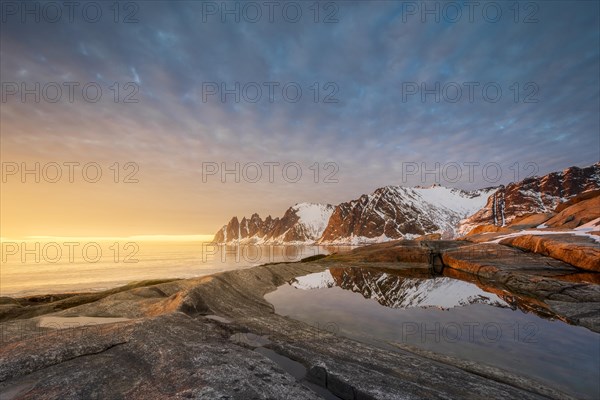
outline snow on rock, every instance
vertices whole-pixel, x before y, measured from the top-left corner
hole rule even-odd
[[[584,168],[574,167],[567,168],[561,172],[553,172],[541,177],[537,176],[525,178],[521,181],[502,186],[488,197],[487,201],[478,211],[462,222],[458,230],[459,234],[464,235],[477,226],[486,225],[505,226],[517,218],[531,214],[552,212],[560,204],[586,191],[600,189],[600,162]]]
[[[600,218],[597,218],[593,220],[574,229],[576,231],[580,231],[589,232],[600,229]]]
[[[299,203],[289,208],[281,219],[268,217],[263,221],[256,213],[249,219],[245,217],[240,221],[235,217],[215,235],[214,243],[267,244],[312,244],[316,242],[320,244],[358,245],[383,242],[400,238],[413,239],[425,234],[439,233],[446,238],[454,238],[456,227],[461,220],[485,205],[486,197],[496,189],[485,189],[469,192],[437,185],[427,188],[412,188],[397,186],[389,186],[378,189],[373,193],[336,206],[311,203]]]
[[[456,233],[455,229],[460,221],[480,208],[494,189],[486,189],[470,192],[436,185],[428,188],[393,186],[383,187],[368,195],[363,195],[359,199],[340,204],[336,207],[320,240],[319,244],[348,244],[352,245],[374,243],[397,239],[412,239],[425,234],[438,233],[445,238],[453,238]]]
[[[470,192],[466,192],[459,189],[449,188],[442,186],[434,186],[429,188],[417,188],[413,189],[418,193],[425,202],[452,210],[467,217],[485,206],[488,196],[496,191],[498,188],[488,188]]]
[[[214,243],[305,244],[359,245],[399,239],[411,239],[428,234],[440,234],[444,240],[468,233],[472,229],[481,225],[505,226],[520,216],[554,210],[558,204],[585,191],[598,189],[600,185],[600,163],[584,168],[573,167],[541,177],[529,177],[520,182],[494,188],[486,188],[469,192],[437,185],[426,188],[418,187],[386,186],[347,202],[341,203],[336,206],[310,203],[300,203],[288,209],[282,218],[273,218],[269,215],[264,221],[256,214],[240,221],[235,217],[215,235]]]
[[[545,230],[523,230],[516,232],[499,236],[488,242],[491,243],[498,243],[504,239],[527,235],[568,235],[581,236],[589,238],[599,243],[600,243],[600,236],[592,234],[591,232],[598,229],[598,225],[592,225],[593,223],[600,224],[600,218],[586,224],[571,230],[559,230],[555,231]]]
[[[298,224],[302,225],[310,238],[316,240],[321,236],[326,227],[333,212],[334,207],[330,205],[317,204],[313,203],[299,203],[292,207],[299,219]]]

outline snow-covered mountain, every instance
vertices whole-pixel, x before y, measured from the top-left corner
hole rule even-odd
[[[490,188],[469,192],[435,185],[429,188],[392,186],[383,187],[368,195],[363,195],[359,199],[339,204],[335,209],[323,234],[319,240],[320,244],[357,244],[381,242],[393,239],[412,238],[425,234],[440,233],[445,238],[455,237],[455,230],[461,220],[472,214],[485,205],[488,197],[496,189]]]
[[[244,217],[240,222],[235,216],[215,234],[214,243],[254,243],[258,244],[281,243],[361,244],[378,242],[401,238],[410,238],[431,233],[439,233],[446,237],[454,237],[455,229],[460,221],[478,210],[485,205],[487,197],[496,189],[486,189],[470,192],[435,185],[427,188],[410,188],[398,186],[389,186],[378,189],[370,195],[363,195],[359,199],[343,203],[336,206],[307,203],[301,203],[289,208],[281,219],[269,216],[263,221],[256,213],[249,218]]]
[[[213,243],[249,243],[262,244],[303,243],[308,244],[313,243],[320,238],[334,209],[333,205],[326,205],[310,203],[300,203],[289,208],[281,219],[269,216],[263,221],[258,214],[253,214],[248,220],[245,216],[240,222],[235,216],[220,230],[216,233]]]
[[[444,238],[453,238],[467,233],[476,226],[491,224],[502,226],[523,215],[551,211],[559,204],[580,193],[600,188],[600,162],[585,168],[572,167],[560,172],[556,172],[540,177],[533,177],[505,186],[481,189],[469,192],[437,185],[425,188],[419,187],[386,186],[347,202],[335,206],[309,203],[301,203],[289,208],[281,219],[268,216],[264,221],[256,214],[238,221],[237,216],[215,234],[214,243],[331,244],[365,244],[405,238],[410,239],[426,234],[439,233]]]
[[[475,227],[482,225],[490,225],[503,226],[508,224],[516,218],[530,214],[552,212],[561,203],[581,193],[600,188],[600,162],[585,168],[571,167],[560,172],[553,172],[541,177],[531,177],[515,183],[511,183],[506,186],[501,186],[488,198],[484,207],[462,222],[458,230],[460,234],[465,234]]]

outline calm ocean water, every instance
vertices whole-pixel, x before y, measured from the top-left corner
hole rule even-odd
[[[189,278],[207,275],[218,272],[244,268],[272,262],[293,262],[312,255],[343,251],[341,248],[314,246],[279,246],[273,245],[255,246],[216,246],[203,242],[162,242],[140,241],[136,242],[118,241],[92,241],[82,242],[63,240],[41,242],[30,242],[6,241],[2,243],[0,278],[0,296],[25,296],[35,294],[57,293],[79,291],[98,291],[123,285],[133,281],[150,279]]]

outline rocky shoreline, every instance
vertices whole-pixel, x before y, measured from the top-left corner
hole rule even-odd
[[[509,293],[524,309],[600,332],[600,287],[596,273],[586,272],[549,257],[498,244],[475,244],[457,241],[397,241],[355,249],[350,253],[304,262],[267,265],[194,279],[138,283],[100,293],[45,296],[23,299],[2,299],[0,310],[2,345],[0,352],[0,388],[4,398],[26,399],[127,398],[162,399],[166,398],[299,399],[322,398],[305,383],[310,382],[342,399],[493,398],[570,398],[567,394],[501,370],[404,347],[394,352],[349,339],[321,327],[316,327],[275,314],[273,307],[263,296],[296,277],[336,267],[368,266],[425,274],[432,273],[431,254],[438,254],[445,275],[473,282],[491,292]],[[87,326],[57,322],[54,326],[40,328],[40,320],[49,316],[65,321],[73,316],[126,318],[121,322]],[[285,359],[301,364],[308,371],[303,379],[297,379],[254,348],[268,348]]]

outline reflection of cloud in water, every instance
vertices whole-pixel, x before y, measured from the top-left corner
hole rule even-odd
[[[337,286],[360,294],[367,298],[375,300],[382,305],[393,308],[426,307],[436,307],[446,309],[478,303],[488,304],[499,307],[510,307],[507,303],[495,294],[486,292],[474,284],[446,277],[440,277],[427,279],[417,278],[407,278],[380,271],[357,268],[333,268],[323,272],[311,274],[296,278],[290,283],[293,287],[304,290],[323,289]]]

